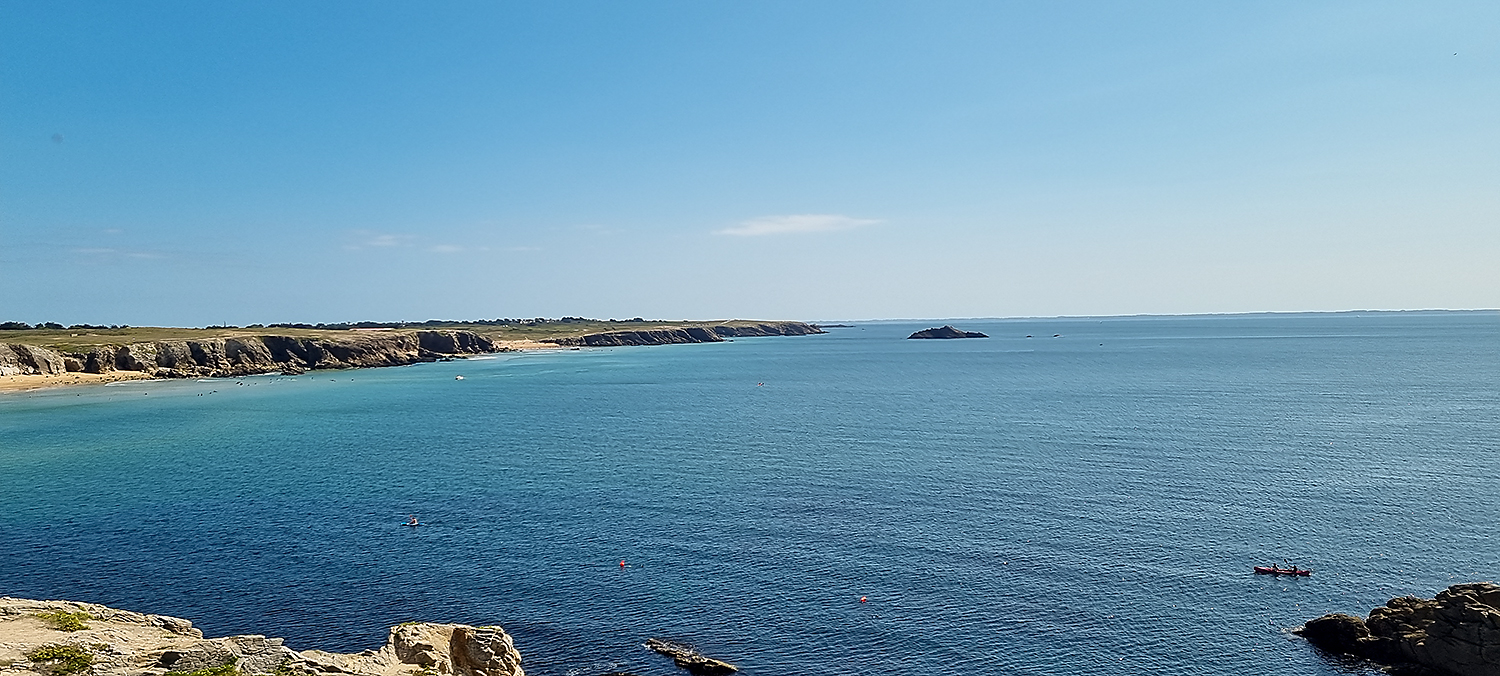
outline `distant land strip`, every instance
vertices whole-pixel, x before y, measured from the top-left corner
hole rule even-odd
[[[375,323],[192,328],[114,327],[4,324],[0,332],[0,390],[18,390],[143,378],[233,377],[269,373],[298,374],[311,370],[397,366],[482,354],[522,350],[720,342],[731,337],[811,335],[825,332],[804,322],[738,320],[698,322],[592,320],[567,317],[556,320],[497,320],[387,325]]]

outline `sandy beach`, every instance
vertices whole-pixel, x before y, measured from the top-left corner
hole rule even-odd
[[[131,371],[115,371],[103,374],[79,373],[68,373],[56,375],[18,375],[0,376],[0,393],[11,392],[19,392],[49,388],[72,386],[98,385],[127,380],[150,379],[149,374]]]

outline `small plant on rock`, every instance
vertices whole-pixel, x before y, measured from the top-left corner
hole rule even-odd
[[[89,628],[85,621],[92,619],[86,612],[69,612],[62,610],[48,611],[35,615],[44,621],[49,627],[61,631],[71,632],[83,630]]]
[[[85,672],[93,665],[94,655],[86,649],[79,646],[62,644],[52,644],[39,647],[25,654],[28,660],[42,665],[45,672],[57,676],[68,676]]]
[[[208,667],[188,672],[176,671],[167,672],[164,676],[241,676],[234,661],[215,667]]]

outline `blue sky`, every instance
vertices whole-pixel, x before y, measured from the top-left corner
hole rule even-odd
[[[1500,3],[907,2],[41,3],[0,0],[0,319],[141,325],[548,316],[813,319],[1496,307],[1500,280]]]

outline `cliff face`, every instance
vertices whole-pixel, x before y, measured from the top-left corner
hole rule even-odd
[[[69,370],[63,356],[57,352],[43,348],[18,344],[8,344],[0,343],[0,376],[41,374],[52,375],[64,373]]]
[[[309,370],[409,365],[449,357],[509,350],[477,333],[464,330],[423,330],[394,332],[349,332],[336,338],[309,338],[275,335],[146,342],[97,347],[86,352],[66,353],[34,346],[0,343],[0,376],[23,375],[56,375],[72,372],[99,374],[121,371],[139,372],[156,378],[231,377],[276,372],[296,374]],[[802,322],[764,322],[737,326],[723,325],[608,332],[540,341],[565,346],[620,346],[720,342],[729,337],[807,335],[825,332]]]
[[[0,671],[53,673],[62,667],[60,655],[73,655],[91,676],[160,676],[168,672],[190,672],[233,665],[242,676],[411,676],[417,674],[452,676],[524,676],[520,656],[508,634],[501,627],[454,624],[410,623],[391,628],[385,646],[357,654],[340,654],[314,650],[298,652],[285,646],[283,639],[254,635],[207,638],[187,620],[159,615],[146,615],[97,605],[60,601],[39,601],[0,597],[0,665]],[[72,618],[77,624],[62,627],[57,623],[60,613]]]
[[[811,325],[800,322],[764,322],[750,325],[739,326],[721,325],[706,327],[691,327],[607,332],[574,337],[547,339],[541,341],[567,346],[581,346],[594,347],[722,342],[727,337],[780,336],[821,334],[825,332]]]
[[[1384,606],[1374,609],[1367,620],[1344,614],[1330,614],[1308,622],[1299,632],[1312,643],[1326,650],[1363,657],[1387,665],[1418,665],[1438,674],[1457,676],[1500,676],[1500,586],[1484,582],[1455,585],[1439,593],[1431,600],[1412,597],[1394,598]]]
[[[163,341],[99,347],[85,353],[65,354],[33,346],[0,344],[0,375],[57,374],[73,371],[104,373],[115,371],[135,371],[162,378],[223,377],[276,372],[300,373],[307,370],[406,365],[459,355],[489,353],[499,349],[491,341],[473,332],[435,330],[397,333],[355,333],[338,339],[259,336],[180,341]]]

